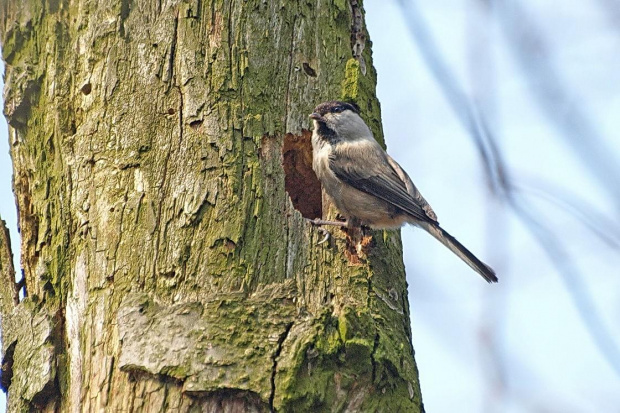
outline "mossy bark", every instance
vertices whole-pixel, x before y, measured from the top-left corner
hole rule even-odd
[[[309,114],[317,102],[341,97],[357,102],[377,137],[382,140],[379,105],[374,92],[376,79],[360,3],[356,0],[312,1],[112,1],[18,0],[0,3],[2,53],[6,65],[5,114],[8,120],[27,297],[17,303],[7,237],[0,233],[1,310],[3,349],[3,386],[8,389],[9,411],[285,411],[421,411],[422,405],[411,340],[407,290],[398,231],[375,231],[355,241],[338,229],[328,244],[316,245],[323,236],[297,211],[331,212],[316,195],[316,180],[307,170]]]

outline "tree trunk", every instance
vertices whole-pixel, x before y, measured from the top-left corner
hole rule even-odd
[[[409,311],[400,237],[397,231],[375,231],[356,237],[336,229],[330,242],[317,245],[323,234],[302,219],[334,214],[332,208],[322,203],[320,187],[311,170],[308,115],[318,102],[338,98],[357,101],[378,139],[382,136],[370,47],[359,1],[167,1],[5,0],[0,4],[2,53],[6,64],[5,113],[8,120],[20,230],[26,299],[17,299],[7,233],[0,231],[2,346],[2,386],[8,390],[9,411],[206,411],[210,412],[423,411],[411,340]]]

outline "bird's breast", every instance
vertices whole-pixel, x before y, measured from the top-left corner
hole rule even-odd
[[[405,219],[404,215],[402,220],[398,218],[399,213],[395,208],[386,202],[374,196],[359,190],[348,184],[340,180],[333,172],[330,167],[329,160],[329,156],[331,152],[331,146],[326,145],[321,148],[315,148],[313,155],[313,168],[325,191],[340,213],[346,218],[355,218],[359,220],[364,224],[372,227],[389,228],[401,227]]]

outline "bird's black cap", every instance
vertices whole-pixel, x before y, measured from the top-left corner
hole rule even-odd
[[[358,114],[360,113],[359,107],[355,104],[339,101],[330,101],[319,104],[314,110],[314,113],[318,113],[319,115],[323,116],[328,113],[337,113],[342,112],[345,110],[350,110]]]

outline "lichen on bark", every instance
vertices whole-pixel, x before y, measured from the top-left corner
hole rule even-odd
[[[228,408],[249,411],[420,411],[421,399],[411,343],[406,286],[399,233],[375,230],[365,238],[363,248],[352,248],[346,234],[338,230],[329,244],[316,245],[322,235],[304,220],[287,193],[283,150],[287,136],[308,139],[309,114],[318,102],[338,98],[356,101],[378,140],[383,141],[379,104],[375,95],[376,78],[360,2],[220,1],[66,1],[38,2],[23,0],[1,6],[0,36],[6,68],[5,113],[9,122],[22,250],[22,263],[29,299],[2,309],[3,337],[12,320],[41,321],[10,334],[4,352],[12,351],[13,378],[8,389],[12,412],[35,407],[51,411],[98,410],[161,411]],[[37,349],[49,351],[49,369],[40,371],[37,391],[27,391],[18,384],[25,373],[24,357]],[[28,351],[27,333],[41,338]],[[317,210],[334,214],[328,204]],[[304,190],[295,191],[303,203]]]

